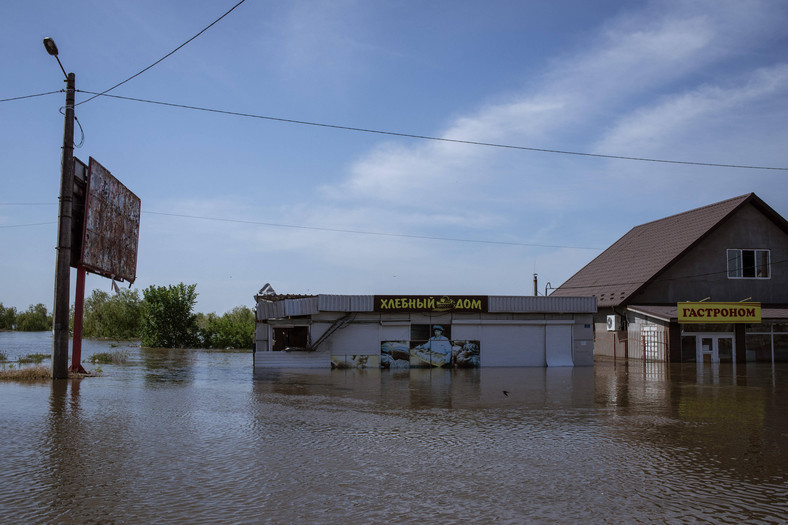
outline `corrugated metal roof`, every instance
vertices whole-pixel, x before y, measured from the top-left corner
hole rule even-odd
[[[287,299],[273,302],[269,301],[259,301],[257,307],[257,320],[272,319],[293,316],[303,316],[315,314],[320,311],[337,312],[374,312],[374,295],[320,295],[319,296],[295,299]],[[597,311],[596,297],[537,297],[515,296],[488,296],[488,309],[490,313],[593,313]]]
[[[292,299],[287,299],[283,301],[285,310],[285,316],[303,316],[318,313],[318,297],[308,297],[310,298]]]
[[[488,310],[492,313],[595,313],[597,309],[597,302],[595,297],[564,297],[506,296],[490,296],[488,300]]]
[[[321,294],[318,298],[318,308],[322,311],[351,312],[370,312],[374,310],[374,296],[370,295],[329,295]]]
[[[257,321],[260,321],[268,319],[272,319],[285,317],[285,309],[284,301],[271,302],[269,301],[258,301],[256,308]]]

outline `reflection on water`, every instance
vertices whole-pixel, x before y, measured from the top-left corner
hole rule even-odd
[[[194,522],[198,523],[493,522],[780,522],[788,513],[786,390],[788,367],[725,365],[714,370],[683,366],[598,364],[594,368],[423,370],[270,371],[253,375],[251,354],[212,353],[198,350],[152,350],[129,347],[130,359],[125,365],[105,365],[102,377],[32,384],[0,383],[0,439],[4,467],[0,482],[0,522],[31,523]]]
[[[173,349],[141,348],[140,351],[143,365],[146,371],[145,376],[146,380],[152,382],[157,382],[161,381],[170,382],[180,382],[193,380],[194,358],[194,351],[186,349]]]

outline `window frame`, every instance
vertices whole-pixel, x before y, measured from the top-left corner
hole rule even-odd
[[[769,249],[746,248],[742,249],[726,249],[726,274],[728,279],[751,279],[766,280],[771,279],[771,258]],[[766,276],[758,276],[758,270],[763,267],[766,269]],[[751,269],[754,275],[745,275],[745,271]],[[746,260],[750,264],[745,264]]]

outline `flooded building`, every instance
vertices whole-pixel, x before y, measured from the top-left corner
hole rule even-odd
[[[593,315],[596,311],[596,299],[592,297],[562,297],[415,295],[390,296],[376,295],[279,295],[267,285],[256,297],[255,368],[397,368],[430,367],[454,368],[531,366],[532,367],[593,365]]]
[[[755,194],[751,193],[641,225],[631,230],[552,293],[551,297],[594,295],[598,300],[599,311],[595,314],[595,356],[677,362],[709,362],[788,361],[788,222]]]

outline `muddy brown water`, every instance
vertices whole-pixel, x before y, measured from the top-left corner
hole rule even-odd
[[[182,350],[153,350],[88,340],[82,354],[123,350],[129,353],[125,365],[101,365],[102,376],[32,384],[0,383],[0,523],[580,523],[779,523],[788,520],[788,366],[764,364],[708,367],[599,363],[592,368],[371,371],[281,371],[253,374],[253,354]],[[0,350],[11,357],[51,351],[51,334],[0,333]]]

